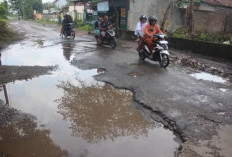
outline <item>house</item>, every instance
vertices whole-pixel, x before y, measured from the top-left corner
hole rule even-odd
[[[164,16],[163,12],[164,13],[168,7],[169,3],[173,0],[145,0],[114,0],[115,4],[119,14],[119,23],[120,29],[130,31],[134,31],[136,24],[139,20],[140,15],[145,15],[149,16],[154,15],[158,18],[160,23],[161,23]],[[177,25],[181,25],[183,24],[183,20],[181,17],[181,13],[177,7],[174,7],[174,9],[172,12],[173,17],[169,19],[169,25],[168,29],[171,29]],[[99,12],[100,14],[102,13],[106,13],[110,16],[114,17],[115,16],[113,12],[114,12],[113,6],[109,3],[109,7],[109,11],[105,12]],[[95,4],[96,3],[99,3],[108,1],[110,0],[96,0]],[[94,6],[93,2],[92,5]]]
[[[199,7],[199,10],[206,11],[210,11],[215,12],[224,10],[222,11],[225,11],[232,12],[232,1],[230,0],[202,0]]]
[[[67,1],[68,0],[55,0],[55,3],[56,7],[60,8],[60,12],[63,14],[67,14],[71,15],[73,19],[77,19],[76,18],[83,21],[84,19],[85,9],[86,1],[84,0],[71,0],[69,4]]]
[[[148,17],[153,15],[157,17],[158,19],[158,25],[161,25],[164,15],[165,11],[166,12],[169,5],[172,1],[173,0],[131,0],[129,1],[128,20],[128,30],[134,30],[135,28],[136,23],[138,22],[139,18],[140,15],[143,14],[147,15]],[[175,5],[172,6],[171,16],[169,16],[169,23],[167,29],[167,30],[171,30],[172,29],[178,25],[183,25],[184,23],[184,21],[182,17],[183,16],[178,7]]]
[[[232,34],[232,0],[201,0],[201,2],[198,8],[194,10],[194,30],[197,31],[202,31],[210,33],[215,33],[224,35],[228,34]]]
[[[69,13],[73,18],[73,19],[77,18],[76,19],[84,21],[85,19],[84,20],[85,11],[85,7],[87,2],[80,0],[71,0],[71,3],[69,7]]]

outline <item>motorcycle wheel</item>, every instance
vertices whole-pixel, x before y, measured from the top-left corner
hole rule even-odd
[[[115,38],[111,38],[110,40],[110,44],[111,48],[115,49],[116,47],[116,43]]]
[[[98,46],[101,46],[102,45],[102,41],[100,37],[97,37],[96,40]]]
[[[169,56],[165,54],[160,55],[162,56],[162,60],[159,61],[159,63],[162,68],[166,68],[169,64]]]
[[[68,35],[66,31],[65,30],[63,34],[65,39],[66,37],[67,39]]]
[[[143,60],[141,61],[145,60],[146,57],[145,56],[143,52],[139,52],[139,49],[138,52],[140,60]]]
[[[72,30],[71,35],[71,36],[74,41],[75,37],[75,32],[73,31]]]

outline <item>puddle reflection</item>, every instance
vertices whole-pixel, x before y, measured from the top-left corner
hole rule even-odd
[[[32,119],[31,119],[24,114],[7,107],[3,107],[0,103],[1,113],[1,119],[5,119],[3,124],[1,120],[0,125],[0,156],[3,157],[11,156],[12,157],[33,157],[31,156],[38,157],[63,157],[68,156],[68,152],[66,150],[62,150],[60,147],[53,143],[52,139],[50,137],[50,131],[48,130],[41,130],[37,129],[37,123]],[[14,115],[11,114],[13,113]]]
[[[71,42],[63,42],[62,44],[63,54],[64,58],[68,61],[70,61],[72,54],[74,53],[75,43]]]
[[[9,105],[9,101],[7,91],[7,89],[5,84],[1,85],[0,86],[1,87],[2,87],[3,93],[4,93],[5,101],[6,105]],[[0,92],[1,92],[1,88],[0,88]]]
[[[148,131],[152,126],[146,122],[140,114],[136,110],[131,107],[132,99],[132,93],[128,91],[124,90],[120,90],[116,89],[109,85],[99,86],[87,86],[83,84],[80,86],[75,86],[67,82],[64,82],[57,87],[64,89],[64,96],[56,101],[59,103],[59,113],[63,116],[65,120],[71,120],[71,129],[74,136],[81,137],[91,143],[96,143],[102,140],[109,138],[113,141],[119,136],[132,136],[137,139],[140,136],[146,135]]]

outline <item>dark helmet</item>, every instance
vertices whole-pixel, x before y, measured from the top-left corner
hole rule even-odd
[[[68,16],[68,14],[64,14],[64,16],[62,17],[67,18]]]
[[[140,20],[144,19],[147,20],[147,19],[146,15],[141,15],[139,19]]]
[[[150,16],[149,19],[149,24],[152,24],[153,22],[156,23],[158,19],[157,18],[156,16]]]

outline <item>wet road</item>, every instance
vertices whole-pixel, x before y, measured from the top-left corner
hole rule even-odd
[[[81,52],[82,57],[91,55],[97,48],[95,43],[90,36],[82,36],[75,40],[59,39],[56,28],[45,28],[29,22],[13,22],[14,25],[19,25],[26,34],[27,38],[24,40],[14,44],[2,52],[2,65],[29,66],[58,66],[57,70],[48,75],[39,76],[30,80],[21,81],[5,84],[0,87],[0,116],[2,120],[0,120],[0,156],[22,157],[29,157],[33,156],[44,157],[56,157],[60,156],[81,157],[105,157],[132,156],[136,157],[145,156],[163,156],[172,157],[180,144],[180,139],[174,135],[172,131],[165,129],[163,125],[144,115],[145,113],[141,110],[135,108],[140,105],[133,101],[133,92],[123,89],[117,89],[111,85],[95,79],[94,76],[104,75],[107,69],[103,68],[90,68],[83,70],[72,64]]]
[[[119,47],[113,50],[108,47],[97,47],[92,36],[77,34],[76,41],[60,39],[57,27],[44,27],[30,22],[16,21],[12,24],[19,27],[21,31],[26,32],[27,39],[11,46],[2,52],[2,62],[6,65],[58,65],[58,70],[51,75],[43,76],[27,81],[18,81],[6,85],[8,93],[10,108],[24,112],[20,114],[28,113],[37,118],[28,122],[20,120],[14,125],[9,124],[4,127],[0,139],[0,152],[14,156],[11,147],[21,148],[17,146],[30,140],[32,148],[41,145],[48,147],[44,144],[36,143],[38,136],[44,136],[46,141],[54,151],[54,156],[151,156],[174,156],[174,153],[179,146],[178,137],[183,139],[182,147],[179,152],[179,156],[195,156],[199,155],[206,156],[230,156],[231,152],[230,145],[232,141],[232,102],[232,89],[229,82],[221,78],[202,73],[192,74],[190,70],[176,66],[171,66],[165,70],[160,68],[158,64],[149,61],[143,62],[138,61],[138,56],[134,49],[135,43],[124,41],[119,41]],[[38,149],[30,149],[29,156],[34,153],[38,156],[53,156]],[[10,128],[14,128],[11,134],[18,137],[13,138],[17,143],[3,134]],[[166,129],[158,122],[162,122],[167,127],[175,132],[179,137],[174,136],[172,131]],[[0,99],[5,100],[2,90]],[[17,153],[27,151],[19,149]],[[26,132],[29,126],[30,133]]]

